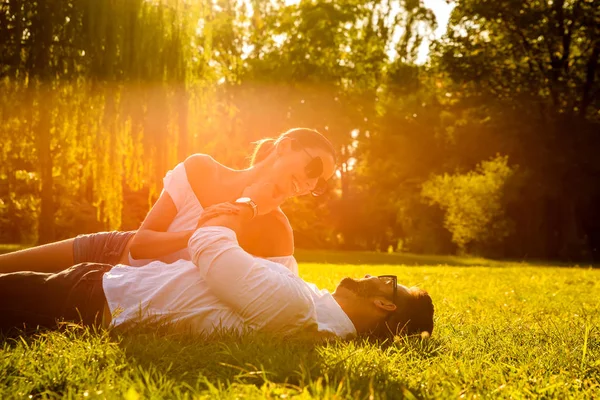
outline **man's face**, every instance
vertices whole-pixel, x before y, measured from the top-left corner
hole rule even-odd
[[[388,282],[375,276],[365,275],[365,278],[357,279],[346,277],[338,285],[336,291],[341,288],[348,290],[361,297],[369,298],[370,297],[381,296],[391,300],[393,296],[393,286]],[[398,284],[397,287],[397,296],[408,295],[408,290],[405,286]]]
[[[415,287],[409,288],[397,283],[396,290],[396,297],[394,302],[394,289],[393,285],[394,279],[390,280],[390,276],[377,277],[366,275],[363,279],[344,278],[338,285],[333,295],[342,307],[345,313],[349,316],[359,333],[373,334],[385,336],[389,333],[383,331],[391,326],[394,334],[405,329],[410,334],[423,331],[431,332],[433,328],[433,305],[428,293]],[[384,325],[380,324],[385,321]],[[406,325],[410,322],[410,326]]]

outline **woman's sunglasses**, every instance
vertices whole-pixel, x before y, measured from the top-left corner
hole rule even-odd
[[[326,181],[321,177],[323,173],[323,162],[320,156],[312,156],[306,148],[302,147],[305,152],[311,159],[305,167],[305,174],[309,179],[313,179],[318,178],[317,182],[315,186],[311,191],[313,196],[319,196],[323,194],[327,191],[328,185]]]

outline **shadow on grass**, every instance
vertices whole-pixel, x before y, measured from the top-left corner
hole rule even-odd
[[[425,393],[419,393],[422,388],[410,388],[397,372],[397,364],[393,359],[417,355],[422,359],[436,357],[439,349],[433,344],[426,345],[404,340],[383,347],[361,339],[320,343],[305,339],[286,340],[263,334],[235,335],[222,334],[205,337],[189,333],[176,332],[166,328],[150,329],[146,327],[141,329],[135,328],[119,336],[120,346],[124,351],[132,369],[140,367],[147,371],[158,370],[172,379],[186,384],[198,391],[208,390],[212,387],[228,388],[234,385],[251,385],[260,388],[274,386],[288,389],[291,395],[306,391],[318,398],[334,394],[343,398],[363,399],[372,398],[374,387],[377,391],[375,398],[423,398]]]
[[[301,396],[314,398],[367,399],[391,398],[395,399],[428,397],[425,389],[415,383],[410,383],[405,372],[414,364],[434,362],[443,351],[439,341],[433,340],[422,341],[411,338],[404,338],[381,345],[361,338],[347,341],[316,342],[307,337],[283,339],[264,334],[235,335],[222,333],[205,337],[164,324],[148,324],[136,326],[126,330],[95,330],[68,323],[63,331],[40,331],[16,338],[0,338],[0,347],[4,353],[0,360],[0,393],[20,393],[25,397],[61,397],[91,391],[113,393],[115,397],[129,393],[127,397],[136,393],[143,397],[166,398],[187,398],[196,396],[206,398],[275,398]]]

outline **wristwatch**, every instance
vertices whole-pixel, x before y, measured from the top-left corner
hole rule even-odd
[[[252,218],[255,218],[258,214],[258,209],[256,204],[253,200],[248,197],[242,197],[237,199],[234,203],[237,204],[241,204],[246,205],[251,207],[253,212]]]

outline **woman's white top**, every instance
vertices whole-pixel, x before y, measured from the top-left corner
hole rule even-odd
[[[177,214],[169,226],[166,232],[178,232],[188,230],[195,230],[203,209],[190,184],[187,175],[184,163],[182,162],[177,165],[173,170],[168,171],[163,180],[163,191],[167,192],[176,206]],[[134,259],[129,252],[129,264],[132,266],[141,266],[157,260],[167,263],[172,263],[181,259],[190,260],[191,258],[187,247],[156,259]],[[296,275],[298,275],[298,266],[293,254],[289,256],[275,257],[267,257],[267,259],[285,266]]]

